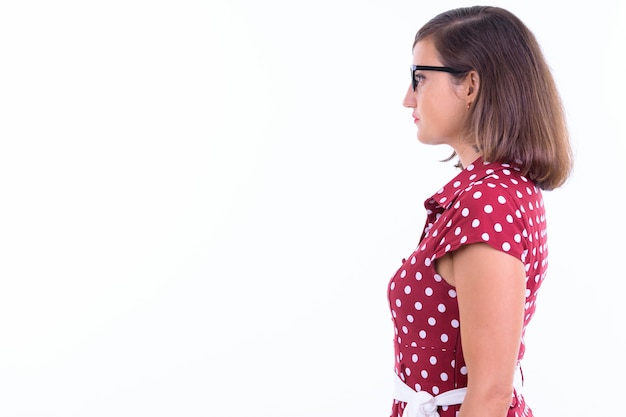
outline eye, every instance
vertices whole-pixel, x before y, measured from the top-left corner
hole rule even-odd
[[[415,72],[414,71],[413,76],[412,85],[413,91],[416,91],[420,82],[422,82],[425,78],[422,74]]]

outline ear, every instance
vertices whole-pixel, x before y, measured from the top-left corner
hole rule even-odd
[[[466,99],[469,104],[475,101],[480,87],[480,78],[478,74],[474,69],[467,74],[465,81],[466,93]]]

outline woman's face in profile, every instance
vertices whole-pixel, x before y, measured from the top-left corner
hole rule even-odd
[[[451,75],[444,72],[425,70],[416,70],[414,76],[418,82],[415,92],[410,85],[403,101],[403,106],[413,109],[413,117],[418,130],[417,137],[420,142],[427,144],[447,144],[456,150],[461,144],[462,133],[467,122],[468,112],[466,95],[462,93],[464,85],[455,84]],[[418,42],[413,49],[413,64],[423,66],[443,66],[432,41],[427,38]]]

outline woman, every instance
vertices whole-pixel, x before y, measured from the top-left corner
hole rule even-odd
[[[413,46],[412,79],[402,105],[411,109],[420,143],[451,146],[461,172],[425,202],[427,219],[418,247],[403,263],[389,283],[388,294],[395,331],[395,362],[396,382],[392,416],[491,417],[533,416],[521,393],[521,360],[524,354],[524,332],[534,312],[537,293],[547,271],[546,222],[541,190],[552,190],[562,185],[570,174],[572,158],[563,111],[554,81],[534,36],[519,19],[506,10],[494,7],[471,7],[452,10],[436,16],[417,32]]]

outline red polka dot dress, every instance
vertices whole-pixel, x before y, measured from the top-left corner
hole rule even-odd
[[[513,165],[484,162],[479,159],[463,170],[451,181],[424,203],[427,213],[426,223],[418,247],[403,263],[389,282],[388,295],[395,335],[395,372],[409,387],[417,391],[423,390],[434,396],[453,389],[466,387],[468,375],[461,346],[459,313],[455,289],[438,275],[434,267],[436,259],[464,245],[482,242],[519,259],[524,263],[526,274],[526,297],[524,323],[518,358],[522,360],[525,348],[523,334],[534,313],[537,293],[546,273],[547,265],[547,243],[545,213],[541,191]],[[532,413],[519,392],[515,391],[507,417],[531,417]],[[460,406],[439,406],[438,411],[441,417],[455,417]],[[391,417],[401,417],[406,404],[394,399]]]

